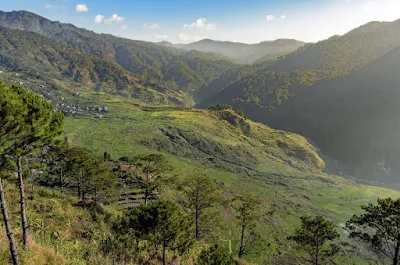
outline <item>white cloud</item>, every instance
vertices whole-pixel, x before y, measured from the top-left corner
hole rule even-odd
[[[46,4],[44,7],[47,9],[53,9],[58,7],[56,5]]]
[[[143,25],[144,28],[152,30],[156,29],[160,29],[160,25],[157,23],[152,23],[154,24],[148,23],[147,23]]]
[[[287,16],[285,15],[281,15],[280,18],[282,19],[286,19]]]
[[[275,16],[270,14],[268,15],[266,15],[266,19],[267,21],[271,21],[275,19]]]
[[[88,12],[88,6],[87,8],[86,4],[79,4],[75,6],[76,13],[77,12]]]
[[[203,18],[199,18],[194,22],[190,24],[184,24],[183,28],[185,29],[189,28],[193,28],[202,29],[208,31],[215,30],[216,28],[216,24],[212,23],[206,23],[207,21],[207,19]]]
[[[104,15],[96,15],[94,18],[94,23],[100,23],[104,21],[105,17]]]
[[[190,37],[188,36],[190,35],[187,35],[181,32],[179,36],[179,40],[182,41],[188,41]]]
[[[161,35],[157,34],[155,37],[156,39],[160,39],[164,40],[168,39],[168,35]]]
[[[128,28],[127,25],[122,25],[120,29],[122,30],[122,31],[127,29]]]
[[[117,14],[113,14],[110,18],[105,19],[104,23],[105,22],[107,24],[111,24],[115,22],[115,23],[119,23],[123,21],[124,21],[124,17],[122,17]]]

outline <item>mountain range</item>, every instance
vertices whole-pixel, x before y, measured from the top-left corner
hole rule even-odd
[[[209,52],[226,56],[228,58],[234,62],[240,64],[248,64],[259,63],[275,59],[280,56],[288,54],[296,50],[306,43],[291,39],[280,39],[272,41],[266,41],[255,44],[248,44],[236,42],[221,41],[217,41],[209,39],[205,39],[197,42],[186,44],[174,44],[165,41],[157,43],[158,45],[180,48],[186,50],[196,50],[204,52]]]
[[[398,183],[397,176],[400,170],[396,165],[396,159],[400,154],[400,147],[396,138],[398,116],[396,91],[400,79],[396,73],[400,42],[400,21],[388,22],[371,22],[340,36],[335,36],[317,43],[305,43],[294,40],[279,40],[250,45],[239,43],[205,40],[183,45],[176,45],[168,42],[154,43],[125,39],[106,34],[99,34],[67,24],[55,22],[26,11],[0,12],[0,59],[2,69],[25,72],[31,75],[40,74],[55,84],[120,95],[129,98],[137,99],[150,104],[174,104],[206,108],[219,104],[229,104],[242,111],[247,117],[278,129],[301,133],[317,146],[328,163],[327,171],[359,178]]]

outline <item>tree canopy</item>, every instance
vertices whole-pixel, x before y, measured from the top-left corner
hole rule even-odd
[[[359,215],[355,215],[346,223],[346,227],[350,232],[350,237],[358,240],[364,243],[380,257],[391,260],[393,265],[399,264],[400,246],[400,199],[394,200],[390,197],[385,199],[378,199],[376,206],[370,203],[361,207],[364,212]]]
[[[301,217],[302,224],[301,228],[296,230],[294,236],[288,237],[297,243],[301,249],[308,253],[310,264],[319,265],[324,264],[329,258],[337,254],[339,249],[335,246],[329,245],[329,242],[339,237],[335,227],[332,222],[325,219],[324,217],[320,216],[312,217],[308,216]]]

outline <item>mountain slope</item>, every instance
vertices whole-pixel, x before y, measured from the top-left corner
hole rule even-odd
[[[134,101],[104,94],[84,93],[81,99],[107,106],[110,112],[100,119],[87,116],[79,116],[66,118],[66,135],[71,145],[82,145],[101,154],[105,151],[115,158],[126,156],[130,157],[155,152],[164,154],[167,158],[178,178],[194,174],[204,175],[213,179],[224,191],[226,197],[231,198],[232,194],[251,193],[261,201],[260,213],[263,217],[258,224],[262,236],[271,246],[260,255],[249,256],[248,260],[261,265],[267,261],[272,261],[276,264],[288,264],[281,261],[284,257],[296,255],[291,243],[286,239],[299,224],[298,216],[321,214],[326,215],[338,225],[346,221],[353,213],[358,212],[361,204],[376,200],[376,196],[397,196],[398,192],[380,188],[356,185],[351,181],[321,173],[324,167],[324,163],[313,146],[302,136],[272,129],[266,126],[243,118],[231,110],[212,111],[177,107],[150,107]],[[231,212],[222,209],[223,219],[226,228],[222,238],[232,240],[232,248],[235,249],[239,231]],[[357,249],[354,254],[338,257],[337,264],[365,264],[366,255]],[[165,191],[161,196],[175,200],[175,195]],[[344,235],[341,239],[346,250],[355,251],[346,245],[347,239]],[[345,235],[343,230],[338,230]]]
[[[97,34],[91,31],[78,28],[70,24],[65,24],[51,21],[29,12],[23,11],[15,11],[13,12],[0,12],[0,26],[35,32],[48,37],[56,41],[65,43],[75,50],[86,53],[119,65],[139,79],[145,84],[164,89],[162,90],[174,89],[176,86],[186,93],[190,94],[195,92],[200,87],[206,85],[216,78],[222,73],[236,65],[220,58],[211,58],[210,54],[199,53],[190,53],[174,48],[162,47],[153,43],[125,39],[106,34]]]
[[[347,169],[344,172],[379,181],[394,181],[400,169],[394,166],[398,150],[394,133],[397,132],[396,122],[397,116],[396,102],[385,104],[384,96],[391,96],[390,100],[395,100],[397,96],[395,92],[399,81],[396,62],[388,59],[392,57],[398,59],[398,48],[400,44],[400,20],[389,23],[371,22],[342,36],[336,36],[316,44],[310,44],[289,55],[272,62],[258,65],[248,70],[247,75],[241,76],[239,80],[232,79],[239,75],[232,72],[230,80],[221,78],[212,82],[221,85],[217,88],[204,86],[203,91],[215,91],[215,94],[200,102],[199,106],[206,107],[219,103],[230,104],[244,111],[247,116],[254,120],[263,122],[276,128],[299,132],[315,141],[325,154],[331,157]],[[375,89],[379,89],[381,94],[377,93]]]
[[[167,42],[157,43],[160,45],[168,47],[175,47],[187,50],[196,50],[206,52],[210,52],[222,55],[232,59],[235,63],[245,64],[260,63],[269,60],[275,59],[280,56],[288,54],[294,51],[305,44],[304,42],[288,39],[280,39],[273,41],[266,41],[255,44],[247,44],[236,42],[222,41],[218,41],[207,39],[205,39],[200,41],[188,44],[174,44]]]
[[[129,72],[124,69],[119,65],[92,55],[75,50],[66,44],[54,41],[46,37],[36,33],[18,30],[13,30],[0,26],[0,55],[1,69],[15,72],[19,75],[24,73],[25,78],[19,81],[25,83],[39,76],[42,80],[47,82],[56,88],[60,85],[67,85],[72,91],[74,87],[80,87],[80,89],[89,89],[141,99],[146,102],[166,104],[171,103],[179,103],[190,97],[177,89],[170,89],[166,91],[157,91],[145,85]]]
[[[362,178],[378,179],[384,182],[391,182],[400,183],[398,176],[400,169],[398,162],[400,154],[400,142],[398,138],[400,114],[400,81],[399,72],[400,48],[398,48],[373,62],[362,70],[343,79],[337,79],[322,81],[293,96],[290,101],[276,109],[274,117],[266,118],[278,127],[301,133],[313,139],[323,151],[331,156],[345,166],[344,171]]]
[[[248,75],[237,81],[233,84],[228,81],[220,82],[219,91],[223,91],[221,95],[209,94],[210,101],[198,102],[201,106],[211,105],[222,100],[224,103],[237,101],[260,105],[262,107],[273,108],[285,100],[300,87],[309,86],[314,84],[319,80],[345,76],[361,69],[376,59],[396,48],[400,46],[400,20],[393,22],[372,22],[353,30],[342,36],[335,36],[329,39],[313,44],[308,44],[296,51],[288,55],[284,56],[273,62],[267,62],[254,66]],[[290,76],[290,80],[281,80],[280,77],[272,77],[277,83],[286,82],[287,84],[283,90],[281,86],[275,85],[275,81],[271,82],[270,72],[285,73]],[[204,87],[203,91],[212,91],[212,88]],[[258,81],[253,85],[249,80],[257,79]],[[275,96],[271,98],[271,94],[281,94]],[[282,100],[275,100],[279,96]],[[282,94],[288,95],[282,98]],[[259,77],[259,75],[264,75],[264,77]],[[212,82],[218,82],[217,79]]]
[[[285,71],[308,70],[314,71],[319,79],[344,76],[360,69],[369,63],[397,47],[400,46],[400,20],[392,22],[371,22],[353,30],[342,36],[334,36],[328,39],[315,44],[307,45],[295,52],[286,56],[267,67],[267,69],[277,71]]]

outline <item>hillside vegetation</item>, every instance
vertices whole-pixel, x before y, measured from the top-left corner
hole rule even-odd
[[[310,137],[322,148],[323,152],[342,162],[342,167],[331,165],[338,172],[344,172],[362,178],[366,178],[386,183],[398,183],[398,159],[400,152],[398,137],[399,97],[400,80],[397,74],[400,70],[398,62],[400,58],[400,49],[398,48],[373,62],[361,70],[343,79],[334,79],[320,82],[293,96],[290,101],[281,105],[273,114],[274,124],[278,127],[297,132]]]
[[[314,141],[324,154],[338,162],[329,165],[333,172],[352,175],[358,178],[366,178],[381,182],[391,181],[398,172],[392,165],[397,155],[396,140],[379,130],[383,128],[393,128],[394,123],[392,117],[398,115],[395,109],[388,110],[387,102],[383,95],[391,95],[399,82],[396,73],[397,66],[389,58],[398,58],[397,49],[400,45],[400,21],[393,22],[372,22],[353,30],[342,36],[338,36],[313,44],[308,44],[291,54],[284,56],[273,62],[265,63],[246,69],[242,67],[230,71],[229,76],[224,76],[212,82],[209,88],[202,88],[202,96],[209,90],[211,95],[200,98],[199,107],[206,107],[221,103],[231,104],[242,111],[250,118],[280,129],[301,133]],[[384,147],[377,143],[385,142]],[[370,122],[377,117],[375,122]],[[217,88],[212,84],[218,84]],[[374,92],[378,88],[380,92]]]
[[[160,251],[146,244],[147,240],[156,240],[146,234],[135,237],[124,237],[124,231],[129,234],[129,222],[135,222],[135,215],[154,207],[165,207],[172,215],[168,221],[178,221],[185,216],[188,221],[192,220],[185,202],[186,182],[193,176],[204,177],[221,192],[223,201],[209,209],[218,222],[214,224],[209,238],[192,242],[191,237],[185,237],[192,246],[182,252],[170,245],[163,259],[169,262],[179,261],[183,264],[194,264],[201,256],[200,252],[216,242],[227,252],[230,248],[235,256],[240,246],[241,223],[236,208],[237,198],[255,198],[257,210],[248,236],[257,235],[256,251],[242,257],[241,262],[283,264],[305,261],[303,255],[288,238],[300,224],[300,215],[322,215],[333,221],[342,236],[333,243],[343,250],[335,259],[338,264],[367,264],[373,257],[369,252],[353,243],[341,227],[354,213],[358,213],[360,205],[375,201],[377,197],[399,197],[398,191],[360,185],[339,177],[323,174],[325,164],[314,147],[302,136],[272,129],[264,125],[250,121],[241,112],[225,106],[218,106],[208,110],[198,110],[185,107],[169,106],[150,106],[138,101],[104,93],[79,91],[79,96],[70,96],[70,91],[59,88],[65,102],[73,101],[76,106],[100,106],[108,111],[98,116],[89,111],[79,112],[65,119],[65,138],[67,147],[49,147],[37,150],[38,154],[25,158],[23,163],[26,168],[26,209],[27,219],[31,227],[25,252],[20,245],[20,224],[18,220],[17,197],[11,171],[5,181],[7,201],[22,264],[113,264],[127,260],[133,264],[156,264],[161,260]],[[144,190],[146,171],[143,162],[153,158],[162,160],[154,169],[165,182],[150,182],[157,185],[147,197],[150,201],[149,206],[144,206]],[[31,169],[39,168],[43,156],[46,162],[45,173],[38,180]],[[7,241],[2,241],[1,245],[3,261],[8,259]],[[193,231],[191,227],[182,226],[176,233],[184,233]],[[37,184],[45,185],[51,188],[34,188]],[[22,89],[11,85],[11,89]]]
[[[32,13],[24,11],[15,11],[13,12],[0,12],[0,25],[9,28],[30,31],[43,35],[55,41],[67,44],[69,48],[79,52],[88,54],[98,58],[118,65],[133,75],[141,81],[143,85],[150,86],[162,93],[171,90],[179,89],[190,95],[202,86],[206,85],[225,71],[235,66],[235,64],[209,54],[200,52],[187,52],[174,48],[160,46],[150,42],[136,41],[120,38],[106,34],[97,34],[91,31],[78,28],[70,24],[66,24],[51,21]]]
[[[258,263],[262,260],[275,260],[276,264],[284,264],[294,250],[290,250],[291,243],[285,239],[299,221],[298,216],[309,214],[322,214],[334,220],[337,226],[347,220],[352,212],[357,212],[360,204],[375,200],[376,196],[396,196],[397,192],[375,187],[362,186],[341,178],[323,174],[324,163],[317,153],[316,149],[301,136],[276,130],[243,118],[231,110],[200,110],[170,107],[147,107],[129,100],[102,95],[85,94],[84,99],[109,106],[110,112],[103,120],[87,117],[75,117],[66,120],[66,132],[71,145],[81,144],[98,153],[106,151],[114,157],[125,156],[133,156],[144,153],[159,152],[165,155],[173,167],[173,171],[180,178],[187,175],[198,174],[210,177],[222,187],[227,197],[248,192],[255,195],[261,202],[261,215],[266,217],[257,224],[263,237],[269,242],[270,246],[261,257],[251,256],[246,259]],[[233,248],[238,237],[238,232],[228,212],[223,214],[228,229],[221,234],[221,239],[232,239]],[[344,262],[352,261],[361,263],[359,250],[346,247],[349,255],[338,258]],[[174,199],[174,193],[167,192],[162,195]],[[347,240],[343,237],[344,246]]]

